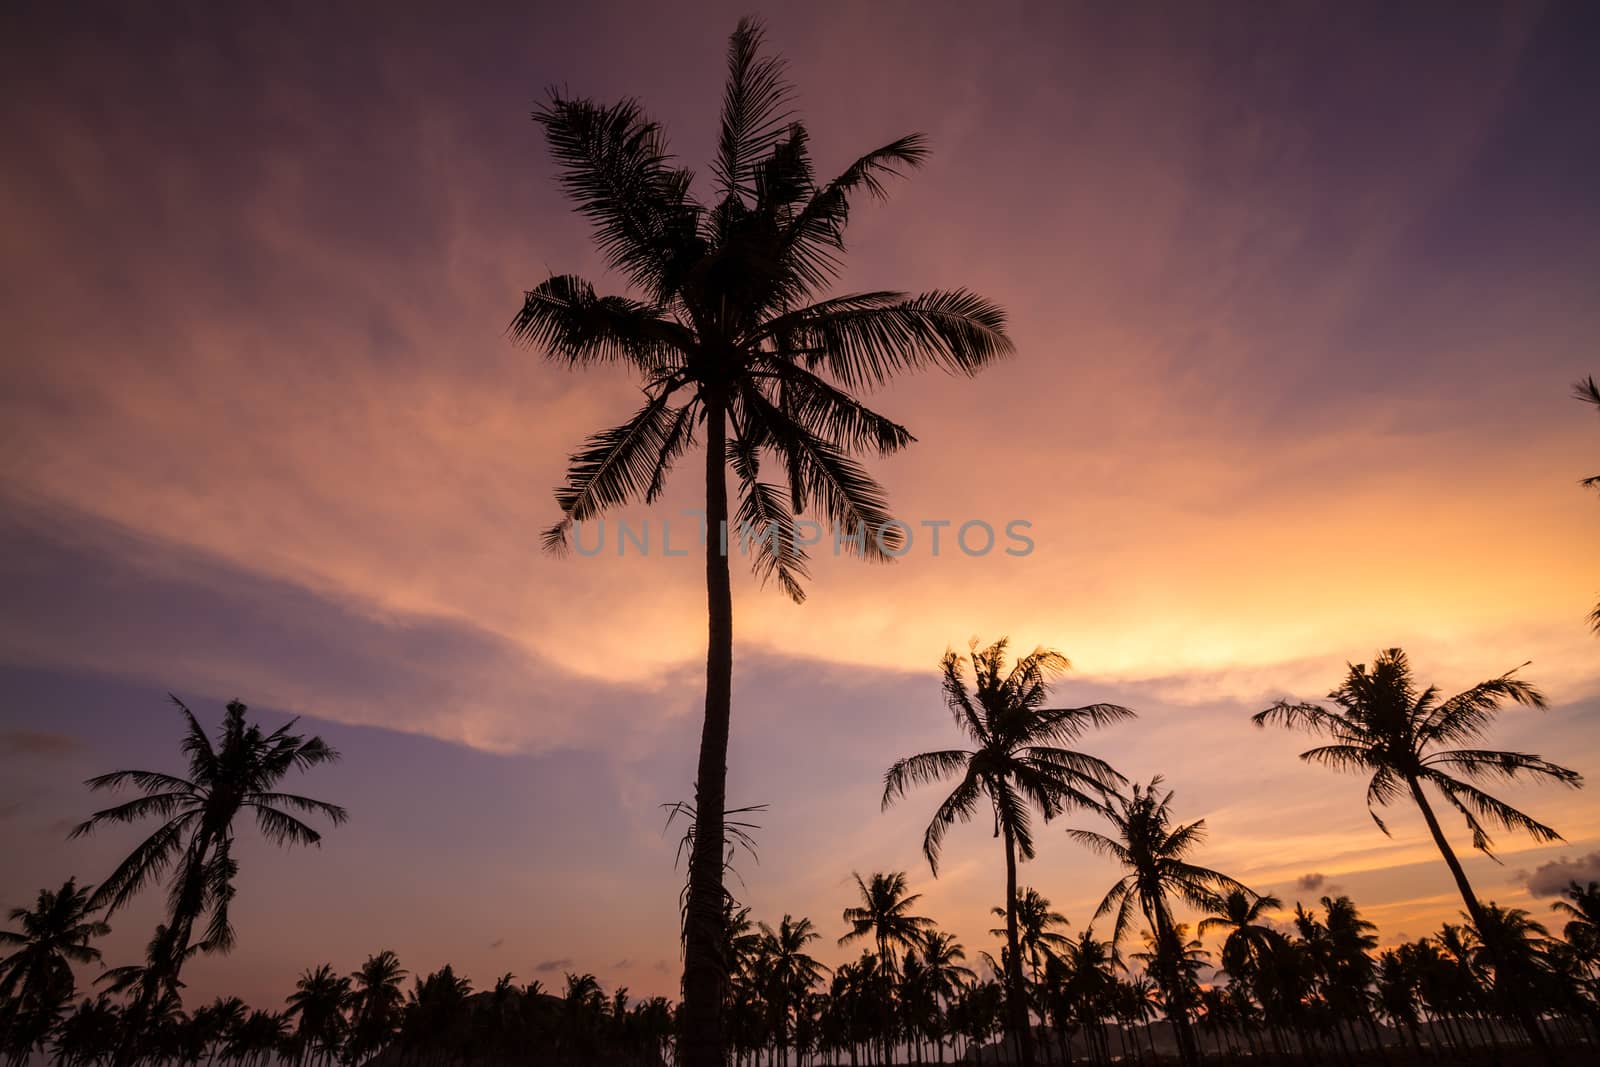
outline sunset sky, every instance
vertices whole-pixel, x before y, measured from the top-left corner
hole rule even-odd
[[[1414,810],[1395,808],[1386,839],[1363,810],[1364,781],[1299,763],[1305,738],[1253,728],[1248,715],[1283,697],[1316,698],[1382,647],[1404,646],[1423,679],[1453,691],[1524,663],[1552,707],[1507,712],[1492,739],[1600,777],[1600,642],[1583,621],[1600,593],[1600,499],[1577,482],[1600,471],[1600,419],[1569,395],[1576,379],[1600,371],[1600,9],[1591,4],[1471,4],[1425,14],[1405,5],[973,4],[771,5],[768,41],[785,55],[824,172],[911,130],[931,138],[931,164],[852,216],[846,290],[969,286],[1007,307],[1018,355],[969,381],[936,374],[904,379],[872,397],[919,442],[876,468],[901,519],[1032,523],[1030,556],[914,550],[889,567],[821,557],[803,607],[735,567],[736,652],[730,801],[769,806],[735,892],[762,918],[808,914],[828,936],[819,957],[834,964],[853,871],[907,870],[929,913],[978,952],[1004,893],[1002,849],[980,822],[951,836],[937,881],[919,852],[935,789],[879,814],[882,772],[895,758],[958,740],[937,688],[939,655],[975,636],[1058,647],[1074,661],[1060,701],[1117,700],[1140,717],[1083,741],[1132,778],[1166,774],[1180,817],[1208,820],[1206,862],[1290,903],[1349,892],[1391,943],[1457,919],[1462,905]],[[389,947],[416,973],[450,960],[483,987],[504,971],[552,985],[573,969],[644,996],[678,991],[676,827],[663,833],[662,803],[691,797],[705,664],[703,565],[696,556],[550,557],[538,548],[568,451],[638,405],[627,374],[567,372],[504,337],[523,290],[567,270],[620,290],[561,196],[531,111],[551,85],[607,101],[637,95],[701,171],[713,148],[726,36],[750,4],[517,5],[516,14],[307,5],[258,16],[193,7],[95,16],[21,4],[0,16],[7,82],[0,109],[0,908],[73,875],[96,882],[138,838],[131,829],[68,843],[65,831],[100,805],[81,780],[122,765],[178,769],[176,693],[212,723],[235,696],[274,724],[294,714],[346,757],[293,785],[352,812],[319,850],[275,852],[245,832],[234,953],[190,965],[187,994],[277,1003],[308,964],[350,969]],[[1503,834],[1500,866],[1476,854],[1467,864],[1482,896],[1547,914],[1554,874],[1600,871],[1600,781],[1587,790],[1505,790],[1569,840],[1551,848]],[[1051,827],[1022,874],[1081,929],[1116,873]],[[155,891],[113,922],[109,962],[136,960],[162,903]],[[690,541],[698,482],[691,462],[650,516]]]

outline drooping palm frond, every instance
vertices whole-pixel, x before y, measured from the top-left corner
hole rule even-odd
[[[547,101],[533,112],[534,120],[544,126],[547,144],[561,169],[560,183],[578,211],[593,223],[596,242],[611,267],[624,274],[634,284],[658,297],[669,297],[682,272],[684,259],[694,253],[700,208],[689,195],[687,174],[672,168],[659,125],[645,117],[638,101],[624,100],[608,107],[552,91]]]

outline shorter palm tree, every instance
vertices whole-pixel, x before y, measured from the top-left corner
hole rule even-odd
[[[181,747],[189,763],[189,778],[148,770],[120,770],[87,780],[94,791],[131,785],[144,795],[100,811],[72,831],[73,838],[109,824],[128,824],[152,817],[162,824],[128,855],[94,893],[90,906],[105,907],[108,917],[132,900],[144,887],[173,871],[168,918],[155,945],[127,1026],[128,1046],[118,1059],[124,1065],[133,1059],[132,1043],[150,1006],[162,995],[177,990],[180,970],[194,948],[226,954],[236,939],[228,914],[238,867],[232,853],[235,818],[246,812],[253,814],[260,832],[273,844],[318,845],[321,834],[289,812],[325,816],[336,825],[348,818],[343,807],[276,789],[287,774],[338,760],[338,753],[318,737],[306,738],[290,732],[295,719],[270,732],[246,720],[246,704],[229,702],[215,746],[188,707],[173,697],[187,725]],[[203,938],[193,940],[195,925],[206,918]]]
[[[398,956],[392,950],[384,950],[369,957],[359,970],[351,974],[349,1053],[358,1062],[368,1054],[378,1051],[391,1040],[399,1024],[404,998],[402,980],[410,973],[401,967]]]
[[[1156,776],[1145,788],[1135,783],[1129,796],[1117,795],[1105,814],[1116,832],[1114,837],[1083,829],[1068,829],[1070,837],[1119,863],[1130,872],[1112,886],[1097,909],[1095,919],[1115,911],[1112,943],[1120,943],[1131,927],[1135,908],[1141,911],[1152,929],[1155,948],[1152,967],[1177,1034],[1180,1054],[1185,1064],[1198,1063],[1200,1054],[1190,1023],[1185,950],[1169,904],[1173,897],[1205,913],[1222,906],[1223,894],[1235,891],[1254,896],[1248,888],[1225,874],[1190,863],[1186,857],[1205,839],[1204,820],[1174,827],[1170,806],[1173,792],[1161,790],[1163,778]]]
[[[1040,971],[1046,961],[1070,943],[1070,938],[1058,932],[1057,928],[1069,925],[1066,916],[1051,909],[1050,901],[1032,887],[1021,889],[1014,903],[1018,932],[1019,947],[1031,970],[1031,980],[1037,985]],[[996,906],[991,909],[991,914],[1003,919],[1007,916],[1007,908]],[[989,930],[991,937],[1006,937],[1006,927]]]
[[[0,946],[11,946],[14,950],[0,960],[0,1050],[19,1048],[24,1053],[42,1038],[76,988],[71,964],[86,964],[99,960],[102,953],[89,942],[110,932],[108,924],[93,917],[90,886],[79,887],[71,877],[57,890],[40,890],[33,908],[12,907],[7,918],[20,929],[0,931]]]
[[[767,996],[772,1010],[776,1042],[785,1049],[790,1041],[790,1013],[803,1004],[806,996],[829,970],[805,951],[807,944],[820,938],[808,917],[796,919],[785,913],[776,930],[762,922],[758,953],[763,962]]]
[[[944,836],[955,823],[971,821],[987,800],[993,816],[994,837],[1004,839],[1006,866],[1006,966],[1007,1008],[1013,1038],[1023,1067],[1033,1064],[1031,1029],[1022,971],[1016,911],[1018,861],[1035,857],[1030,811],[1037,809],[1046,821],[1075,806],[1101,811],[1112,788],[1126,780],[1105,761],[1061,746],[1080,738],[1087,730],[1135,717],[1130,709],[1109,703],[1070,708],[1046,708],[1052,682],[1072,666],[1060,652],[1041,648],[1018,659],[1007,671],[1005,638],[981,650],[974,638],[967,658],[948,650],[940,663],[946,703],[958,727],[976,747],[926,752],[900,760],[886,772],[882,806],[884,810],[915,786],[957,778],[957,785],[937,809],[924,834],[923,850],[935,877]],[[970,693],[964,677],[970,665],[977,686]]]
[[[875,873],[866,881],[858,872],[853,875],[861,900],[861,904],[844,909],[843,918],[851,927],[837,942],[842,946],[866,937],[874,939],[882,967],[892,971],[896,965],[896,952],[916,948],[933,925],[933,920],[912,913],[911,909],[921,898],[921,894],[909,894],[906,872]]]
[[[296,1034],[302,1061],[308,1055],[312,1064],[335,1061],[342,1047],[346,1028],[343,1010],[351,993],[351,979],[335,973],[331,964],[323,964],[313,970],[308,969],[296,983],[295,991],[287,998],[286,1018],[296,1020]]]
[[[908,951],[916,948],[933,925],[932,919],[913,914],[911,910],[922,894],[907,894],[908,884],[905,872],[874,873],[869,882],[856,872],[854,878],[863,903],[844,909],[843,918],[851,927],[837,942],[842,946],[869,936],[876,942],[880,972],[884,981],[892,985],[898,974],[896,951]],[[883,1054],[887,1060],[892,1040],[892,1014],[883,1034]]]

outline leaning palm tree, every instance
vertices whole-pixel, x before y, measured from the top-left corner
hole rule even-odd
[[[75,987],[72,965],[98,961],[102,953],[89,942],[110,932],[107,924],[94,918],[90,886],[78,886],[71,877],[57,890],[40,890],[33,908],[14,907],[7,916],[19,929],[0,930],[0,945],[13,949],[0,962],[0,1050],[8,1050],[19,1031],[27,1034],[27,1047],[31,1046],[36,1035],[29,1023],[41,1024],[69,1000]]]
[[[1189,1016],[1186,946],[1170,909],[1173,897],[1205,913],[1223,907],[1224,895],[1234,892],[1255,896],[1246,886],[1219,872],[1193,864],[1186,857],[1205,839],[1205,820],[1174,826],[1170,805],[1173,793],[1161,789],[1163,779],[1157,775],[1145,788],[1135,783],[1129,796],[1116,796],[1105,814],[1116,832],[1114,837],[1083,829],[1068,829],[1069,836],[1123,865],[1130,872],[1110,888],[1095,913],[1095,919],[1116,911],[1112,942],[1120,945],[1138,909],[1152,927],[1153,969],[1177,1035],[1180,1056],[1185,1064],[1199,1063],[1200,1054]]]
[[[1582,786],[1581,774],[1530,753],[1446,746],[1482,741],[1496,712],[1507,702],[1543,709],[1545,701],[1539,690],[1510,671],[1441,701],[1437,686],[1418,691],[1405,653],[1397,648],[1380,653],[1370,670],[1363,664],[1350,665],[1345,680],[1327,696],[1335,708],[1320,704],[1280,702],[1252,717],[1257,726],[1273,723],[1327,737],[1332,743],[1301,753],[1305,761],[1370,775],[1366,796],[1370,816],[1386,835],[1390,831],[1375,810],[1407,796],[1416,804],[1456,884],[1475,927],[1482,929],[1487,921],[1481,905],[1423,790],[1429,784],[1465,819],[1474,848],[1492,855],[1489,826],[1524,832],[1540,843],[1564,840],[1555,830],[1481,789],[1480,784],[1544,778],[1575,788]],[[1531,1041],[1543,1046],[1544,1036],[1531,1009],[1519,999],[1514,1006],[1516,1017]]]
[[[1052,683],[1071,663],[1056,650],[1038,649],[1005,668],[1007,641],[1003,639],[982,650],[974,639],[968,658],[947,651],[941,664],[946,701],[957,725],[977,747],[927,752],[898,761],[886,772],[882,806],[886,809],[913,786],[958,778],[958,783],[936,811],[924,835],[923,851],[936,877],[943,839],[952,825],[972,819],[986,798],[992,811],[994,835],[1004,839],[1006,866],[1006,952],[1004,958],[1010,1026],[1022,1063],[1031,1064],[1033,1060],[1017,923],[1017,861],[1034,858],[1031,811],[1037,809],[1047,821],[1072,806],[1104,811],[1104,800],[1123,777],[1101,759],[1061,747],[1089,729],[1133,717],[1133,711],[1117,705],[1095,704],[1072,708],[1044,708]],[[969,664],[975,677],[975,691],[969,692],[964,675]]]
[[[590,219],[604,259],[631,286],[632,295],[598,295],[590,281],[555,274],[531,290],[509,328],[512,337],[575,369],[619,364],[639,373],[646,401],[625,423],[590,436],[572,457],[565,484],[555,492],[562,519],[545,534],[546,548],[561,552],[575,526],[631,501],[655,502],[673,465],[702,438],[705,448],[704,540],[709,624],[705,715],[695,789],[698,830],[691,859],[684,981],[684,1057],[690,1067],[722,1063],[720,1015],[728,964],[716,954],[722,905],[722,852],[732,664],[732,607],[728,558],[728,466],[738,482],[737,525],[751,536],[755,571],[799,601],[808,563],[795,516],[811,508],[840,528],[836,543],[869,560],[889,559],[905,550],[904,527],[891,523],[884,492],[853,456],[891,454],[914,440],[906,428],[867,408],[856,395],[904,372],[933,366],[968,375],[1012,350],[1001,308],[963,289],[913,295],[885,290],[824,297],[841,270],[845,228],[854,198],[885,196],[887,180],[927,159],[927,141],[913,133],[866,154],[832,180],[818,183],[809,157],[807,131],[793,116],[783,62],[761,53],[762,29],[747,19],[734,31],[709,200],[697,200],[691,173],[672,164],[660,129],[632,99],[608,106],[556,93],[535,113],[576,210]]]
[[[105,907],[108,918],[146,887],[171,872],[168,918],[155,943],[126,1027],[130,1037],[119,1063],[132,1054],[132,1040],[148,1010],[162,994],[176,989],[183,962],[197,949],[225,954],[236,940],[228,915],[238,866],[232,855],[235,817],[249,810],[261,833],[273,844],[318,845],[321,834],[289,812],[321,814],[337,825],[348,817],[343,807],[275,789],[287,773],[338,760],[338,753],[319,738],[290,733],[295,719],[270,732],[246,720],[246,704],[230,702],[214,745],[188,707],[172,696],[187,724],[181,747],[189,762],[189,778],[148,770],[121,770],[87,780],[94,791],[133,785],[144,795],[98,812],[71,832],[74,838],[111,823],[133,823],[146,818],[162,819],[161,825],[128,855],[94,893],[92,905]],[[194,942],[194,928],[205,919],[203,938]]]

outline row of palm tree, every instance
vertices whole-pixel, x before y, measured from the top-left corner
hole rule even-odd
[[[1069,828],[1068,836],[1119,862],[1128,873],[1106,894],[1095,918],[1114,913],[1113,948],[1120,943],[1137,915],[1152,933],[1151,974],[1170,1007],[1181,1060],[1198,1064],[1202,1054],[1189,1022],[1194,1007],[1184,975],[1184,943],[1171,907],[1176,901],[1202,913],[1230,900],[1248,911],[1256,894],[1226,874],[1195,864],[1190,856],[1205,838],[1204,821],[1177,824],[1159,776],[1146,785],[1136,784],[1095,756],[1062,747],[1089,729],[1132,718],[1133,712],[1116,704],[1048,707],[1051,685],[1071,664],[1055,650],[1035,650],[1007,667],[1005,640],[981,649],[975,639],[968,657],[947,652],[941,667],[946,704],[972,747],[927,752],[900,760],[886,772],[882,805],[889,806],[915,785],[945,780],[957,783],[936,810],[923,836],[923,851],[935,877],[945,834],[988,807],[995,837],[1003,839],[1006,864],[1005,948],[1002,957],[1009,1027],[1016,1060],[1034,1063],[1018,916],[1017,862],[1035,855],[1034,812],[1046,823],[1070,809],[1098,812],[1114,832]],[[1254,723],[1306,729],[1330,742],[1301,754],[1308,761],[1368,775],[1367,804],[1378,828],[1390,832],[1376,809],[1403,798],[1415,802],[1460,892],[1474,930],[1496,930],[1490,907],[1479,901],[1434,811],[1424,785],[1464,818],[1475,848],[1490,854],[1492,829],[1522,831],[1541,843],[1562,840],[1556,831],[1486,791],[1485,784],[1531,777],[1578,788],[1581,775],[1535,754],[1479,747],[1497,711],[1508,703],[1544,708],[1543,694],[1512,671],[1445,699],[1435,687],[1418,687],[1402,649],[1382,651],[1371,668],[1353,663],[1326,703],[1281,701],[1254,716]],[[1532,991],[1502,980],[1501,1006],[1545,1059],[1554,1060]],[[1497,975],[1514,974],[1519,963],[1500,937],[1486,937],[1481,950]]]
[[[116,969],[102,972],[95,994],[74,1002],[75,992],[69,961],[84,962],[100,955],[86,941],[105,932],[103,924],[82,922],[84,898],[70,882],[58,893],[43,893],[35,910],[16,909],[12,919],[22,921],[25,951],[7,959],[3,973],[25,983],[43,958],[53,983],[42,995],[19,991],[1,1001],[9,1024],[3,1049],[8,1063],[22,1064],[33,1051],[43,1050],[58,1067],[107,1067],[131,1051],[136,1063],[177,1067],[212,1065],[311,1067],[366,1063],[377,1057],[395,1067],[470,1063],[475,1061],[568,1064],[662,1065],[675,1024],[672,1004],[661,997],[631,1004],[625,987],[607,996],[592,974],[567,974],[561,992],[547,992],[538,981],[518,986],[512,974],[503,975],[490,990],[477,992],[448,965],[403,987],[408,973],[388,949],[369,957],[360,969],[343,976],[328,963],[304,971],[280,1011],[252,1009],[238,997],[221,997],[187,1012],[175,988],[150,1005],[140,1003],[138,986],[105,981]]]
[[[1508,991],[1526,989],[1539,999],[1541,1023],[1567,1052],[1600,1044],[1600,883],[1572,884],[1554,908],[1569,918],[1560,940],[1521,909],[1484,905],[1483,926],[1447,924],[1436,934],[1379,951],[1376,929],[1346,896],[1320,898],[1320,911],[1297,904],[1285,922],[1272,916],[1283,909],[1278,898],[1232,889],[1200,921],[1196,939],[1187,923],[1174,922],[1166,937],[1143,930],[1143,950],[1122,954],[1116,939],[1100,941],[1091,925],[1073,938],[1066,921],[1035,888],[1024,889],[1015,903],[1022,953],[1029,960],[1021,998],[1029,1017],[1029,1047],[1047,1063],[1161,1061],[1171,1046],[1183,1057],[1183,1034],[1216,1056],[1331,1062],[1384,1061],[1388,1052],[1457,1057],[1514,1046]],[[846,910],[843,943],[870,937],[874,947],[830,972],[806,948],[821,937],[809,920],[786,915],[776,929],[753,921],[743,909],[726,916],[726,949],[735,965],[728,1005],[734,1064],[945,1062],[947,1058],[1016,1063],[1020,1056],[1010,1036],[1006,968],[986,951],[979,954],[987,976],[966,965],[965,948],[925,917],[913,915],[903,872],[857,878],[862,903]],[[863,912],[883,916],[883,923],[861,926]],[[1170,1042],[1153,1024],[1166,1018],[1173,1034]],[[1217,935],[1214,953],[1203,946],[1206,935]],[[1006,928],[989,931],[1004,943]]]
[[[1202,1054],[1193,1019],[1222,1018],[1255,988],[1259,1010],[1273,1018],[1315,1022],[1313,988],[1296,986],[1276,939],[1256,920],[1277,902],[1191,860],[1205,833],[1204,821],[1178,824],[1160,778],[1132,784],[1102,760],[1061,746],[1089,729],[1133,716],[1119,705],[1048,708],[1051,685],[1070,664],[1057,653],[1040,649],[1007,666],[1005,641],[947,656],[940,665],[946,704],[974,747],[929,752],[897,762],[885,775],[886,806],[920,781],[956,780],[923,836],[923,849],[935,877],[945,833],[987,803],[1006,852],[1006,893],[998,963],[1012,1056],[1023,1063],[1034,1061],[1036,1024],[1053,1014],[1041,990],[1068,959],[1114,961],[1137,918],[1146,928],[1145,972],[1171,1020],[1180,1059],[1196,1063]],[[142,796],[97,813],[78,830],[154,815],[163,822],[96,890],[70,882],[13,915],[24,926],[4,939],[19,946],[3,963],[4,1041],[13,1052],[39,1046],[72,996],[72,966],[99,959],[92,942],[133,891],[168,873],[169,910],[140,965],[111,968],[100,977],[106,997],[124,996],[115,1064],[145,1058],[181,1004],[181,964],[200,951],[226,951],[234,942],[225,914],[236,868],[227,858],[235,816],[249,809],[270,839],[316,843],[316,833],[283,808],[343,817],[342,809],[276,789],[286,772],[335,759],[326,743],[248,722],[244,705],[232,703],[214,744],[183,704],[188,779],[153,771],[121,771],[89,780],[94,788],[134,785]],[[1471,956],[1490,977],[1494,1015],[1515,1020],[1527,1041],[1548,1052],[1547,1019],[1551,1003],[1570,1003],[1581,1018],[1585,992],[1544,999],[1535,975],[1558,969],[1530,963],[1526,945],[1542,933],[1476,898],[1422,788],[1432,788],[1465,819],[1476,848],[1489,851],[1491,826],[1525,831],[1539,840],[1560,840],[1556,831],[1483,791],[1483,782],[1529,775],[1578,786],[1577,774],[1532,754],[1445,746],[1477,743],[1504,702],[1543,707],[1539,691],[1510,672],[1447,699],[1415,685],[1404,652],[1389,649],[1369,668],[1355,664],[1326,704],[1281,702],[1256,715],[1256,722],[1310,727],[1335,742],[1305,752],[1304,759],[1370,773],[1367,796],[1374,807],[1408,795],[1418,806],[1461,892],[1477,942]],[[927,1016],[930,1004],[952,1011],[964,972],[962,949],[917,913],[903,873],[856,879],[862,900],[844,913],[843,944],[867,939],[872,949],[833,976],[850,1023],[841,1029],[836,1010],[828,1032],[856,1034],[873,1025],[876,1060],[887,1063],[904,1012],[892,1009],[896,995]],[[728,1007],[760,1001],[766,1018],[778,1020],[778,1048],[807,1028],[798,1014],[812,999],[823,971],[805,950],[819,935],[804,918],[752,931],[725,897],[717,954],[733,963]],[[1111,832],[1072,827],[1067,836],[1118,861],[1128,872],[1106,893],[1094,920],[1114,914],[1110,941],[1101,946],[1089,932],[1069,945],[1044,897],[1016,885],[1018,863],[1035,855],[1034,811],[1048,822],[1071,808],[1097,812]],[[379,954],[359,976],[357,992],[328,966],[307,973],[289,1007],[304,1056],[369,1055],[393,1041],[389,1008],[370,999],[400,972],[392,954]],[[1193,979],[1199,960],[1174,904],[1245,932],[1223,949],[1230,1001],[1220,1002]],[[1323,989],[1352,990],[1371,984],[1347,916],[1331,904],[1326,929],[1355,971]],[[1332,1011],[1347,1017],[1363,1002],[1323,994]],[[204,918],[209,935],[193,944],[185,933]],[[87,1007],[86,1021],[106,1017],[99,1007]],[[1318,946],[1310,926],[1301,926],[1305,943]],[[1445,937],[1447,955],[1465,958]]]
[[[1508,1045],[1513,996],[1531,992],[1554,1042],[1570,1051],[1600,1042],[1600,883],[1572,884],[1554,908],[1567,920],[1559,940],[1521,909],[1484,905],[1480,917],[1378,952],[1376,931],[1347,896],[1321,898],[1321,913],[1297,904],[1286,922],[1279,899],[1232,888],[1199,921],[1197,939],[1186,922],[1142,933],[1143,950],[1122,954],[1118,934],[1102,942],[1090,924],[1077,935],[1037,889],[1023,888],[1010,909],[1017,919],[1029,1047],[1047,1063],[1160,1061],[1168,1043],[1153,1023],[1166,1018],[1181,1059],[1185,1036],[1216,1054],[1347,1062],[1388,1049],[1457,1056]],[[279,1012],[252,1010],[237,997],[220,997],[187,1013],[177,989],[141,1010],[136,985],[111,981],[120,969],[102,971],[95,995],[76,1001],[72,964],[99,960],[92,941],[109,931],[91,916],[86,891],[70,882],[11,915],[21,929],[4,933],[17,950],[0,962],[7,1059],[16,1064],[38,1049],[62,1067],[106,1067],[126,1052],[128,1028],[136,1025],[135,1061],[146,1064],[323,1067],[379,1060],[398,1067],[489,1062],[660,1064],[669,1060],[680,1019],[665,997],[630,1005],[626,988],[607,996],[592,975],[569,974],[559,994],[505,975],[481,993],[448,965],[403,987],[408,974],[392,950],[375,954],[348,976],[327,964],[305,970]],[[807,918],[785,915],[775,926],[752,922],[744,908],[724,915],[725,948],[734,964],[727,1010],[735,1064],[940,1062],[952,1057],[1017,1061],[1015,1042],[989,1043],[1009,1030],[1006,927],[995,928],[1001,960],[980,952],[981,978],[954,937],[913,911],[919,899],[898,871],[855,878],[861,900],[843,911],[841,945],[869,942],[859,959],[830,970],[810,954],[822,935]],[[1214,953],[1199,940],[1215,934]]]

